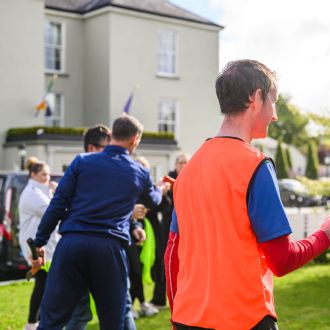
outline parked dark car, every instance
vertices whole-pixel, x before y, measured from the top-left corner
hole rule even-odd
[[[28,268],[28,266],[23,257],[19,245],[18,237],[19,227],[18,204],[20,195],[28,181],[28,174],[25,172],[6,172],[2,171],[0,174],[0,272],[11,270],[22,270]],[[62,175],[52,175],[52,180],[59,181]]]
[[[280,179],[279,182],[280,194],[282,202],[284,206],[294,206],[298,207],[303,206],[320,206],[324,204],[324,198],[320,195],[312,195],[308,190],[308,188],[299,181],[294,179]]]

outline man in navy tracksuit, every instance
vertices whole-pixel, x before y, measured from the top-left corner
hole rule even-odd
[[[61,181],[49,206],[42,219],[34,242],[38,249],[40,257],[37,262],[43,263],[43,247],[57,224],[61,220],[59,232],[63,236],[57,246],[52,262],[42,303],[39,330],[60,330],[68,321],[76,305],[84,294],[89,290],[92,294],[95,301],[101,329],[108,330],[123,330],[127,281],[127,265],[125,247],[130,241],[129,231],[131,214],[138,197],[142,196],[147,200],[148,208],[160,203],[162,196],[161,191],[153,186],[149,172],[130,157],[140,142],[143,127],[135,117],[123,116],[115,120],[112,129],[112,139],[110,145],[106,147],[103,152],[91,154],[79,154],[70,165]],[[139,227],[133,233],[137,240],[142,240],[144,233]]]

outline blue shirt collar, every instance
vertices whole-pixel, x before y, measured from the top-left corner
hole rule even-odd
[[[118,153],[129,155],[129,153],[128,149],[125,148],[120,146],[113,145],[109,145],[104,148],[104,152],[109,153],[107,154]]]

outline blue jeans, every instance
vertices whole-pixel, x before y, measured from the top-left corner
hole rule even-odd
[[[89,294],[85,294],[75,309],[68,324],[66,325],[65,330],[86,330],[88,322],[93,319],[92,313],[90,307],[90,303]],[[136,330],[136,326],[131,310],[132,304],[131,297],[128,289],[128,293],[126,298],[125,321],[124,330]],[[129,280],[128,282],[128,288],[129,286]]]
[[[93,316],[90,307],[90,302],[89,293],[86,293],[79,302],[74,311],[68,324],[66,325],[65,330],[86,330],[87,324],[88,322],[92,320]]]
[[[86,330],[88,322],[92,320],[93,316],[90,307],[89,294],[84,295],[75,309],[68,324],[66,325],[65,330]],[[131,296],[128,291],[126,300],[125,319],[125,326],[124,330],[136,330],[135,322],[131,311],[132,305],[132,301]]]

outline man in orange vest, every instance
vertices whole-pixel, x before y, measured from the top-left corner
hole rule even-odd
[[[240,60],[229,63],[216,80],[216,91],[224,119],[218,134],[203,144],[180,173],[174,186],[174,205],[172,235],[176,232],[180,235],[178,250],[179,274],[168,272],[169,282],[177,278],[177,291],[173,293],[174,300],[172,320],[177,329],[256,330],[278,330],[273,297],[273,275],[282,276],[300,267],[327,249],[330,244],[330,217],[326,218],[321,228],[312,235],[300,241],[290,241],[291,229],[280,198],[274,163],[262,153],[250,145],[253,138],[266,138],[269,124],[277,120],[276,105],[277,94],[276,74],[263,64],[252,60]],[[168,269],[178,269],[172,265],[174,253],[172,249],[165,259]],[[178,247],[173,241],[171,247]]]

